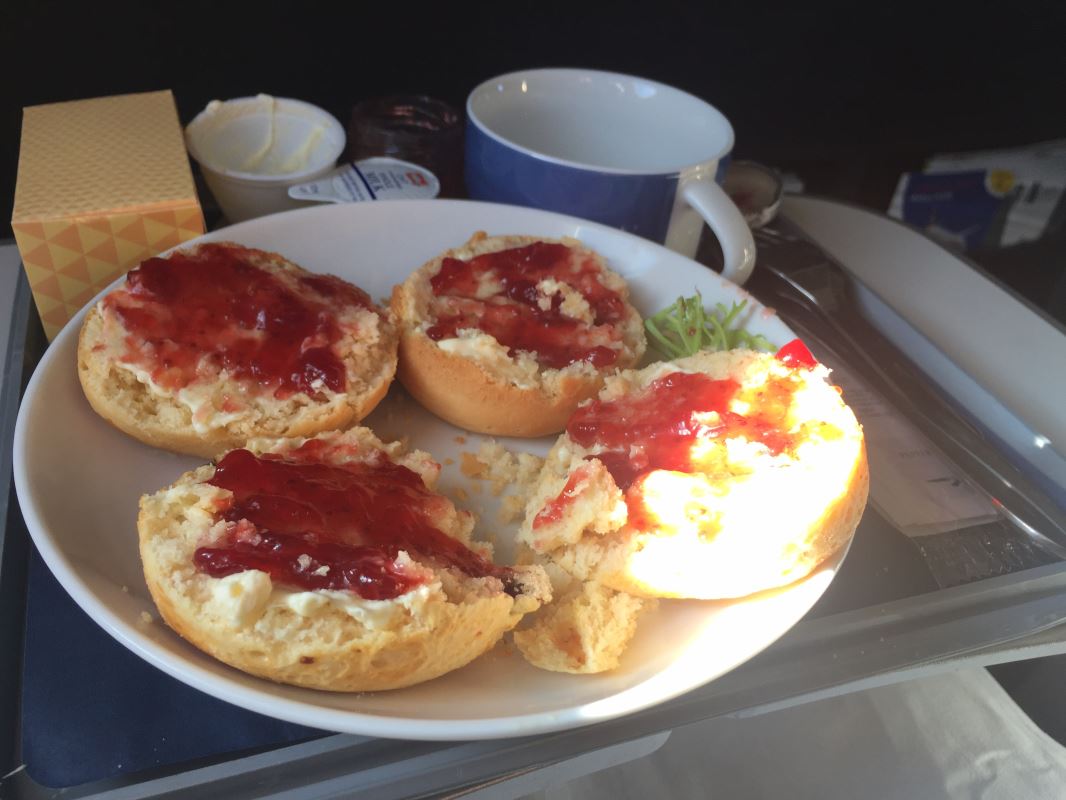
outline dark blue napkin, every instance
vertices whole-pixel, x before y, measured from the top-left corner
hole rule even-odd
[[[38,783],[53,788],[73,786],[101,779],[274,746],[288,744],[325,735],[322,731],[275,720],[240,709],[184,685],[141,660],[114,640],[73,602],[34,550],[30,564],[22,694],[22,756],[30,776]]]

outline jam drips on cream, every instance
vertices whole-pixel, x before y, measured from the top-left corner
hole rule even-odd
[[[764,445],[771,454],[776,455],[794,448],[797,439],[785,427],[794,384],[789,378],[772,377],[762,386],[744,390],[735,379],[714,380],[705,375],[676,372],[655,380],[640,392],[611,401],[594,401],[578,410],[567,424],[567,432],[572,440],[586,449],[596,448],[599,452],[592,456],[604,464],[626,496],[632,523],[642,518],[641,479],[653,470],[665,470],[689,473],[700,471],[698,440],[741,437]],[[729,410],[734,399],[749,404],[744,414]]]
[[[713,379],[701,373],[673,372],[655,380],[637,392],[609,401],[596,400],[578,409],[568,422],[566,432],[575,443],[596,453],[586,457],[600,459],[624,494],[632,526],[643,528],[648,520],[641,485],[644,477],[657,469],[693,474],[715,466],[706,462],[706,449],[698,447],[700,440],[724,440],[738,437],[763,445],[772,456],[793,450],[802,434],[789,432],[788,417],[797,380],[792,376],[769,376],[762,385],[746,388],[734,379]],[[559,518],[572,500],[580,468],[575,471],[559,496],[544,506],[533,522],[535,528]],[[782,348],[775,357],[791,368],[811,368],[818,363],[798,338]]]
[[[793,377],[769,376],[764,384],[743,390],[739,382],[731,379],[715,380],[701,373],[675,372],[653,381],[639,392],[611,401],[594,401],[578,409],[567,424],[567,432],[572,440],[587,449],[598,447],[602,450],[596,457],[604,463],[621,489],[625,490],[643,474],[656,469],[690,472],[699,470],[692,462],[692,451],[697,439],[723,439],[742,437],[752,442],[762,443],[773,456],[795,447],[797,437],[786,432],[787,418],[795,385]],[[794,339],[779,350],[775,357],[787,366],[794,368],[813,368],[818,363],[800,339]],[[733,400],[741,400],[747,409],[743,414],[730,410]]]
[[[207,244],[190,253],[178,251],[165,258],[150,258],[129,273],[125,291],[115,292],[104,299],[105,306],[120,319],[126,332],[126,350],[122,360],[147,370],[156,384],[175,391],[201,380],[214,380],[223,369],[235,380],[249,382],[280,400],[300,392],[315,395],[324,386],[338,393],[346,390],[345,366],[332,349],[342,333],[336,317],[351,307],[374,308],[365,292],[331,275],[306,275],[296,280],[306,294],[300,294],[272,273],[251,264],[251,251],[238,247]]]
[[[626,319],[626,307],[621,295],[599,282],[602,271],[596,260],[560,243],[536,242],[529,245],[480,255],[466,261],[453,258],[444,258],[440,270],[430,281],[437,304],[436,321],[426,332],[435,341],[456,337],[459,330],[476,329],[491,335],[512,354],[519,351],[531,352],[542,366],[556,370],[578,362],[588,362],[597,367],[608,367],[618,359],[620,334],[613,326]],[[592,324],[563,314],[561,294],[544,295],[537,287],[544,280],[554,280],[569,286],[580,294],[588,304],[592,315]],[[483,287],[487,280],[500,288],[486,298]]]
[[[447,501],[430,491],[416,473],[381,456],[369,462],[326,464],[318,460],[322,442],[312,441],[288,454],[257,456],[246,450],[231,451],[218,463],[210,484],[233,492],[232,502],[221,512],[221,519],[232,523],[222,541],[195,550],[194,562],[198,569],[216,578],[251,569],[264,571],[280,584],[307,590],[326,589],[350,591],[368,600],[392,599],[426,582],[428,575],[421,567],[395,561],[400,551],[406,551],[412,558],[459,570],[472,577],[494,576],[502,580],[507,590],[512,591],[513,571],[493,564],[435,527],[433,519]]]
[[[698,440],[741,438],[764,445],[772,456],[794,449],[803,433],[789,433],[788,415],[797,381],[791,376],[768,376],[764,384],[746,389],[733,379],[716,380],[700,373],[673,372],[655,380],[637,392],[609,401],[596,400],[579,408],[568,422],[566,432],[577,445],[597,451],[586,459],[600,459],[625,495],[631,525],[640,528],[646,520],[641,488],[642,479],[655,469],[694,474],[706,468]],[[580,481],[587,475],[587,467],[575,469],[559,496],[545,504],[532,522],[533,529],[558,520],[574,501]],[[775,357],[791,369],[811,369],[818,363],[800,339],[794,339],[779,350]],[[833,435],[823,425],[822,435]]]

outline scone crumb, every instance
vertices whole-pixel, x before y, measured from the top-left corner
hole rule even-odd
[[[139,620],[141,624],[147,625],[152,623],[154,618],[148,611],[141,611],[140,614]]]
[[[544,460],[529,453],[512,453],[497,442],[491,440],[483,443],[478,452],[478,459],[488,467],[490,478],[495,481],[508,483],[525,482],[534,478],[540,470]]]
[[[467,492],[463,488],[459,487],[454,490],[454,495],[459,501],[464,502],[468,500],[469,496]]]
[[[522,495],[509,495],[503,499],[498,517],[501,524],[507,524],[512,522],[517,519],[523,514],[526,502],[526,498]]]
[[[466,437],[459,435],[460,436],[456,436],[454,440],[456,443],[461,445],[466,443]]]
[[[454,459],[450,458],[444,458],[443,463],[444,465],[449,466],[454,465],[455,463]]]
[[[499,520],[503,523],[511,522],[520,515],[533,489],[543,464],[543,458],[524,452],[513,453],[494,440],[483,441],[477,453],[463,452],[461,458],[461,471],[466,477],[490,482],[490,492],[495,498],[503,495],[505,491],[510,490],[508,496],[504,498]],[[475,492],[480,493],[481,487],[475,483],[472,488]]]
[[[468,452],[462,452],[460,467],[462,473],[467,477],[472,478],[481,478],[487,475],[489,465],[479,459],[474,453]]]
[[[544,459],[529,453],[523,452],[518,454],[518,472],[516,482],[523,484],[528,484],[536,480],[540,473],[544,463]]]

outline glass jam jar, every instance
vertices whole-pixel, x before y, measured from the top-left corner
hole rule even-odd
[[[387,156],[411,162],[432,171],[441,182],[441,197],[460,197],[464,195],[462,172],[462,116],[455,108],[438,99],[422,95],[395,95],[365,100],[353,108],[348,131],[348,160],[356,160],[376,156]]]

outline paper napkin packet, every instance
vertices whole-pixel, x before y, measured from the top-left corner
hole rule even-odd
[[[170,90],[33,106],[24,110],[12,227],[35,300],[49,340],[97,293],[142,260],[202,234],[205,229],[173,97]]]
[[[938,241],[960,250],[1004,247],[1036,240],[1058,230],[1066,217],[1066,139],[1021,148],[937,156],[927,162],[922,173],[906,173],[900,177],[888,214],[922,230]]]

